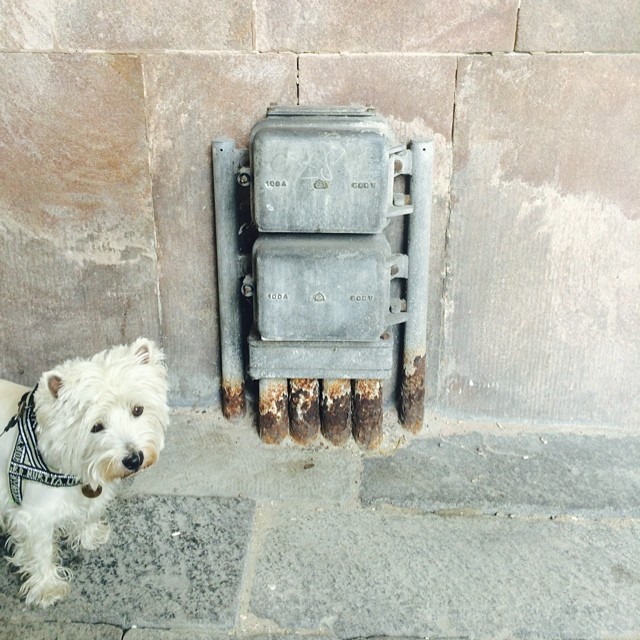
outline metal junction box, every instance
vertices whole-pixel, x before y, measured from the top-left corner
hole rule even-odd
[[[344,442],[344,434],[352,431],[359,443],[370,448],[380,443],[382,436],[381,382],[394,370],[393,324],[403,323],[403,373],[400,396],[402,424],[414,431],[421,428],[424,400],[427,286],[433,150],[433,141],[413,140],[410,147],[397,144],[388,122],[369,107],[270,107],[265,118],[252,128],[249,150],[236,149],[232,140],[216,139],[212,145],[222,367],[223,412],[230,418],[244,411],[244,375],[259,381],[259,431],[265,442],[279,442],[288,432],[299,442],[310,441],[322,415],[323,434],[334,443]],[[251,219],[240,213],[243,188],[250,202]],[[243,318],[250,314],[251,329],[245,334]]]
[[[388,210],[392,205],[393,167],[390,156],[392,134],[387,123],[372,110],[363,108],[326,109],[302,108],[271,108],[268,117],[253,128],[250,141],[253,182],[253,210],[255,223],[260,231],[269,232],[340,233],[378,233],[386,226]]]
[[[391,249],[384,237],[377,235],[307,237],[294,235],[277,234],[259,237],[253,248],[253,275],[258,284],[254,298],[255,326],[263,340],[328,340],[365,342],[379,339],[388,325],[390,290]]]

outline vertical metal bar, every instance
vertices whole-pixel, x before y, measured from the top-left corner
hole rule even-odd
[[[354,380],[354,390],[353,397],[354,401],[353,430],[354,439],[363,447],[367,449],[374,449],[379,447],[382,441],[383,430],[382,391],[382,384],[380,380],[370,379]]]
[[[289,432],[289,418],[287,408],[287,379],[260,379],[259,384],[259,434],[262,441],[268,444],[277,444],[283,441]]]
[[[413,140],[411,144],[412,160],[412,170],[410,187],[413,210],[408,219],[408,258],[409,264],[406,295],[408,319],[405,325],[400,415],[404,427],[414,433],[421,430],[424,417],[428,291],[428,283],[432,190],[432,179],[434,144],[432,140]]]
[[[227,139],[219,139],[212,142],[215,219],[218,292],[218,311],[220,327],[220,338],[222,381],[222,408],[225,418],[231,419],[243,416],[246,410],[242,342],[242,329],[240,305],[240,275],[238,266],[239,250],[236,199],[238,155],[233,140]]]
[[[324,437],[337,446],[343,445],[349,439],[351,432],[351,380],[340,379],[330,380],[322,380],[321,411],[321,430]]]
[[[290,423],[289,428],[292,439],[301,444],[308,444],[318,437],[320,430],[319,394],[319,385],[318,380],[314,379],[301,378],[289,380],[289,413]]]

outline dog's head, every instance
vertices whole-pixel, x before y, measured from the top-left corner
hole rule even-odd
[[[42,376],[35,396],[36,414],[38,422],[38,445],[45,460],[51,469],[80,477],[84,483],[96,487],[133,474],[155,463],[164,444],[164,433],[169,421],[167,398],[166,370],[162,351],[151,341],[142,338],[130,345],[115,347],[97,354],[88,360],[70,360]]]

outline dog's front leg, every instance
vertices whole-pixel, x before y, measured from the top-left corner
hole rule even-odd
[[[88,550],[93,550],[106,543],[110,535],[111,527],[107,522],[96,518],[85,522],[81,528],[69,537],[68,541],[73,549],[82,548]]]
[[[49,521],[32,518],[22,518],[18,517],[13,519],[10,529],[10,544],[13,550],[13,555],[9,560],[17,567],[19,572],[25,579],[20,591],[20,596],[25,597],[27,604],[35,604],[46,607],[65,597],[69,590],[70,571],[58,564],[58,548],[54,538],[54,527]]]

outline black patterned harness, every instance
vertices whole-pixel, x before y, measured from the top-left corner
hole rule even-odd
[[[21,505],[23,497],[23,480],[29,480],[55,487],[66,487],[77,486],[81,484],[81,480],[75,476],[52,471],[47,467],[37,446],[36,430],[37,424],[34,396],[37,389],[37,384],[34,389],[24,394],[20,401],[18,414],[13,416],[4,430],[3,434],[14,427],[18,426],[18,432],[9,465],[9,484],[12,497],[15,503]]]

